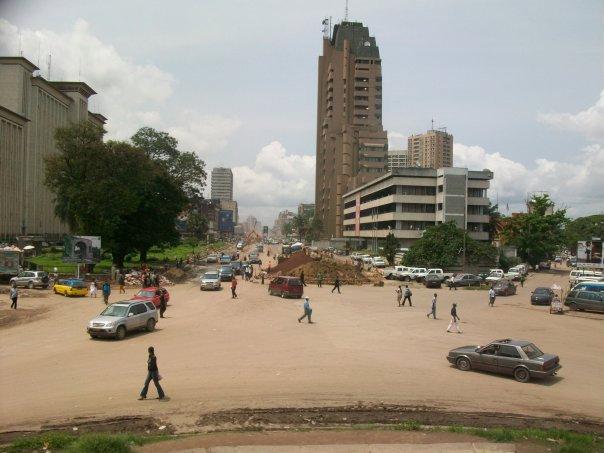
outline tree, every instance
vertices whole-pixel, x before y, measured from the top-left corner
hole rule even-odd
[[[529,203],[529,212],[507,218],[501,231],[501,236],[504,244],[516,246],[519,256],[531,265],[535,265],[554,256],[565,243],[565,227],[569,220],[566,216],[566,209],[555,210],[552,200],[546,195],[532,197]]]
[[[317,241],[320,237],[323,229],[323,223],[319,217],[313,215],[310,220],[308,226],[305,238],[307,242]]]
[[[293,232],[293,227],[292,222],[287,222],[283,224],[281,230],[281,234],[284,236],[290,236]]]
[[[178,148],[178,141],[167,133],[161,132],[149,127],[143,127],[136,132],[131,138],[132,143],[139,148],[143,150],[148,157],[162,165],[180,188],[181,187],[188,199],[192,203],[203,198],[203,190],[205,186],[207,175],[205,171],[205,163],[194,152],[186,151],[180,151]]]
[[[69,225],[71,230],[77,234],[102,236],[103,248],[112,253],[113,263],[122,268],[125,255],[138,249],[143,257],[151,246],[173,241],[178,238],[174,223],[176,215],[183,207],[186,200],[182,191],[162,167],[140,150],[127,143],[112,141],[106,143],[102,142],[103,131],[90,123],[81,123],[69,127],[57,129],[55,137],[59,153],[49,156],[46,161],[45,183],[56,196],[56,214]]]
[[[602,214],[583,217],[580,217],[571,221],[566,225],[565,232],[565,246],[575,255],[577,251],[577,242],[580,241],[590,240],[594,237],[604,238],[604,215]]]
[[[395,256],[398,251],[399,246],[399,242],[396,238],[392,232],[391,232],[386,236],[385,240],[384,249],[383,247],[384,254],[390,265],[394,265]]]
[[[204,239],[207,233],[208,229],[208,221],[206,217],[196,211],[190,211],[187,221],[187,230],[193,234],[196,238],[200,240]]]
[[[503,217],[499,210],[498,204],[492,205],[489,201],[489,205],[486,210],[486,213],[489,217],[488,231],[489,235],[489,240],[492,241],[495,239],[502,226],[502,219]]]
[[[421,238],[413,244],[405,254],[403,261],[406,265],[416,266],[420,265],[429,267],[448,268],[462,264],[462,257],[465,249],[466,262],[473,264],[493,264],[497,253],[492,244],[473,240],[462,230],[458,228],[454,222],[448,222],[427,228]]]

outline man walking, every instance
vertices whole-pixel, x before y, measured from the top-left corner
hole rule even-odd
[[[333,293],[336,288],[338,290],[338,294],[341,294],[340,287],[340,283],[339,276],[336,276],[335,280],[334,281],[334,286],[331,291]]]
[[[102,291],[105,305],[106,304],[107,306],[109,298],[109,297],[111,293],[111,288],[109,283],[107,279],[103,284],[102,287]]]
[[[405,303],[408,299],[409,303],[409,306],[412,307],[412,304],[411,299],[412,293],[408,286],[409,285],[405,285],[404,297],[403,299],[402,306],[405,306]]]
[[[431,314],[434,320],[436,319],[436,311],[437,295],[438,294],[434,293],[431,304],[431,310],[427,315],[428,319],[429,318]]]
[[[160,401],[165,398],[164,392],[159,382],[161,378],[159,374],[157,363],[157,359],[154,353],[154,347],[150,346],[148,349],[148,372],[143,389],[141,391],[140,395],[139,400],[145,400],[151,380],[153,380],[155,386],[157,390]]]
[[[17,308],[18,292],[17,287],[15,282],[13,282],[9,291],[9,298],[10,298],[12,302],[10,308],[16,310]]]
[[[160,304],[160,318],[164,318],[164,314],[167,308],[167,304],[165,291],[161,290],[162,289],[157,289],[155,294],[159,296]]]
[[[524,274],[521,274],[519,278],[521,286],[522,287],[524,286],[525,276]]]
[[[303,286],[307,286],[305,282],[305,275],[303,269],[300,273],[300,279]]]
[[[121,294],[125,294],[125,277],[123,269],[118,275],[119,293]]]
[[[491,287],[489,291],[489,306],[492,307],[494,306],[496,295],[493,287]]]
[[[312,312],[312,308],[310,306],[309,298],[305,296],[304,309],[304,313],[298,320],[299,324],[305,317],[308,319],[308,323],[313,323],[311,319]]]
[[[399,285],[395,291],[396,293],[397,302],[399,307],[401,306],[401,302],[403,293],[401,285]]]
[[[453,303],[452,305],[451,314],[451,320],[446,332],[450,333],[451,332],[451,328],[455,327],[457,331],[457,333],[462,333],[460,329],[459,328],[459,323],[460,319],[457,315],[456,307],[457,303]]]
[[[238,297],[236,293],[237,283],[237,281],[234,275],[233,276],[231,282],[231,286],[232,298],[234,299]]]
[[[323,278],[323,274],[320,272],[318,272],[316,277],[317,279],[317,285],[319,288],[322,287]]]

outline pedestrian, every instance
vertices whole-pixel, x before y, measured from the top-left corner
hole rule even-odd
[[[434,292],[431,304],[431,310],[427,315],[428,319],[432,314],[434,320],[435,318],[436,320],[436,312],[437,294],[435,293]]]
[[[309,298],[305,296],[304,309],[304,313],[298,320],[299,324],[305,317],[308,319],[308,323],[313,323],[311,319],[312,312],[312,308],[310,306]]]
[[[9,298],[10,298],[12,302],[10,308],[17,310],[18,290],[15,282],[13,282],[9,291]]]
[[[491,287],[489,291],[489,306],[492,307],[494,306],[496,295],[493,287]]]
[[[232,298],[234,299],[238,297],[236,291],[237,285],[237,281],[234,275],[231,280],[231,286]]]
[[[108,304],[109,297],[111,293],[111,288],[109,282],[107,280],[103,283],[102,287],[102,291],[105,305],[106,304]]]
[[[156,295],[159,296],[160,306],[160,318],[164,318],[164,314],[167,308],[167,306],[166,295],[164,291],[158,288],[156,291]]]
[[[521,274],[519,279],[520,281],[521,287],[523,287],[524,286],[525,276],[524,274]]]
[[[333,293],[336,288],[338,290],[338,294],[341,294],[340,289],[340,283],[339,276],[336,276],[335,280],[334,281],[334,286],[331,291]]]
[[[143,273],[143,288],[145,288],[149,287],[150,283],[149,281],[149,277],[147,273],[145,273],[147,272]]]
[[[119,274],[118,276],[119,292],[121,294],[125,294],[125,277],[123,269]]]
[[[303,270],[301,270],[300,275],[300,279],[303,286],[307,286],[305,282],[305,275]]]
[[[268,267],[267,273],[270,274],[271,270],[271,265],[269,262]]]
[[[412,303],[411,299],[412,293],[408,285],[405,285],[404,297],[403,299],[402,306],[405,306],[405,303],[408,299],[409,303],[409,306],[412,307]]]
[[[317,275],[317,285],[319,288],[322,287],[323,278],[323,274],[320,272],[318,272]]]
[[[139,400],[145,400],[150,382],[153,381],[158,393],[158,399],[163,400],[165,396],[164,392],[159,382],[162,378],[159,372],[157,364],[157,358],[154,353],[154,347],[150,346],[148,349],[148,372],[143,389],[141,391],[140,395]]]
[[[264,285],[265,278],[266,272],[264,271],[262,271],[260,272],[261,284]]]
[[[402,295],[403,295],[402,287],[400,284],[395,291],[396,293],[397,302],[399,307],[401,306]]]
[[[460,318],[457,316],[456,303],[452,303],[451,314],[451,320],[446,332],[450,333],[451,332],[451,328],[455,327],[457,331],[457,333],[462,333],[459,327],[459,324]]]
[[[90,290],[89,288],[90,294],[91,299],[92,297],[96,298],[97,296],[97,287],[96,282],[97,281],[93,280],[90,285]]]

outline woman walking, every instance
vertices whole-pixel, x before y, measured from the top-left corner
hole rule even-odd
[[[97,296],[97,287],[96,282],[97,281],[93,280],[90,285],[90,290],[89,288],[90,294],[91,299],[92,297],[96,298]]]
[[[17,308],[18,292],[16,284],[14,281],[9,291],[9,296],[12,302],[10,308],[16,310]]]
[[[459,327],[459,323],[460,319],[457,315],[456,307],[457,303],[453,303],[452,305],[451,314],[451,320],[449,325],[447,329],[447,332],[451,332],[451,328],[455,327],[457,331],[457,333],[462,333]]]

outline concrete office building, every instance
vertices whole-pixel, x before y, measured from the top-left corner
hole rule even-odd
[[[315,204],[309,203],[299,203],[297,211],[298,211],[298,215],[307,215],[314,216],[315,210]]]
[[[45,169],[44,158],[57,152],[54,135],[57,128],[84,121],[89,121],[101,127],[105,124],[106,119],[102,114],[88,112],[88,98],[97,93],[84,82],[63,82],[49,81],[35,74],[40,69],[23,57],[0,57],[0,238],[9,240],[21,235],[31,235],[42,236],[49,240],[57,240],[70,231],[68,227],[57,218],[54,212],[54,194],[44,185]]]
[[[211,175],[211,198],[230,201],[233,200],[233,177],[232,170],[229,168],[217,167],[212,170]]]
[[[408,139],[408,166],[413,167],[434,168],[453,167],[453,136],[445,131],[432,129],[423,134],[411,135]]]
[[[409,167],[409,155],[407,150],[388,150],[387,156],[388,162],[388,171],[392,172],[394,169],[405,168]]]
[[[343,226],[345,238],[382,239],[391,231],[398,238],[402,247],[407,247],[420,238],[427,227],[445,222],[454,221],[459,228],[466,229],[472,238],[478,240],[488,240],[488,209],[489,201],[487,193],[493,174],[490,170],[470,171],[465,168],[448,167],[439,169],[421,168],[398,169],[344,194],[344,215]]]
[[[387,135],[382,126],[382,75],[380,54],[375,38],[369,35],[369,30],[361,23],[344,21],[335,26],[331,37],[327,26],[324,30],[323,55],[319,57],[318,76],[317,130],[315,198],[316,214],[322,221],[324,237],[341,237],[343,211],[342,194],[387,172]]]

